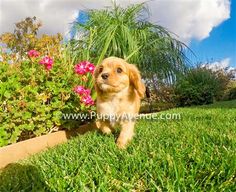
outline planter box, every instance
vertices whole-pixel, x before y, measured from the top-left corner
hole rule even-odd
[[[0,168],[2,168],[9,164],[25,158],[31,155],[47,149],[57,145],[65,142],[72,137],[78,135],[83,134],[89,131],[91,131],[95,129],[95,125],[93,122],[92,124],[88,124],[81,126],[77,129],[75,129],[71,131],[60,131],[46,135],[30,139],[13,144],[6,146],[0,148]]]

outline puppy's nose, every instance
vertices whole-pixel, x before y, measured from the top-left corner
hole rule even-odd
[[[104,73],[101,75],[102,79],[106,80],[104,79],[106,79],[110,76],[109,75],[108,73]]]

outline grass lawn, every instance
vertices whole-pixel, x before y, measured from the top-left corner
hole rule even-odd
[[[207,106],[186,108],[179,108],[159,113],[157,114],[178,113],[182,116],[180,120],[139,120],[136,125],[136,134],[132,142],[126,150],[120,150],[115,146],[115,135],[104,136],[96,132],[91,132],[83,136],[76,137],[68,142],[47,151],[34,156],[26,160],[11,165],[0,172],[0,191],[71,191],[184,191],[236,191],[236,100],[232,101],[222,102]]]

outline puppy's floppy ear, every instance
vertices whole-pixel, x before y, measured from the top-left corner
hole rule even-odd
[[[130,83],[133,85],[137,92],[140,97],[143,98],[145,93],[145,86],[141,79],[141,77],[140,73],[138,69],[135,65],[131,64],[128,64],[129,71],[129,75]]]
[[[98,87],[97,82],[96,80],[100,72],[100,70],[101,66],[99,65],[97,65],[94,71],[93,76],[94,86],[96,91],[99,92],[100,91]]]
[[[98,76],[100,72],[99,73],[101,66],[99,65],[97,65],[94,71],[93,76],[95,80]]]

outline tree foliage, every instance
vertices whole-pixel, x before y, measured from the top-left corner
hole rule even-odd
[[[97,10],[88,10],[89,20],[85,23],[75,23],[79,39],[77,40],[73,40],[73,44],[74,50],[77,50],[79,55],[81,49],[88,49],[91,55],[95,57],[98,64],[105,57],[112,56],[116,56],[124,58],[130,62],[137,64],[139,68],[143,71],[146,77],[149,77],[155,74],[159,78],[168,80],[169,82],[174,80],[173,77],[184,70],[187,63],[187,59],[184,53],[186,48],[184,44],[173,37],[171,33],[161,26],[151,23],[148,19],[149,15],[148,10],[144,3],[140,4],[132,5],[126,8],[115,5],[111,9]],[[104,47],[106,48],[104,52]]]
[[[60,44],[62,39],[62,35],[58,33],[59,34],[53,35],[48,35],[44,34],[40,37],[38,37],[38,32],[42,24],[39,20],[38,22],[36,17],[28,17],[23,20],[18,22],[15,24],[15,28],[13,33],[9,32],[5,33],[0,36],[0,42],[4,43],[11,51],[12,53],[17,54],[20,58],[24,57],[29,50],[34,49],[38,50],[44,54],[51,55],[51,56],[58,55],[60,50],[61,45]]]
[[[13,33],[8,32],[3,34],[0,36],[0,40],[1,42],[6,44],[8,48],[10,48],[12,52],[21,54],[22,55],[29,50],[34,48],[35,47],[38,30],[41,26],[41,23],[36,21],[36,17],[30,18],[31,17],[27,17],[27,18],[15,24],[15,28]]]

